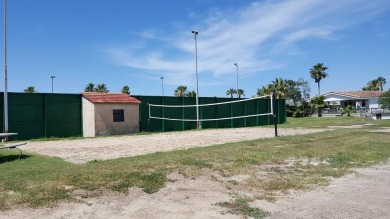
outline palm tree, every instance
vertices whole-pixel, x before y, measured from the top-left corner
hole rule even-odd
[[[379,81],[376,79],[369,81],[366,86],[361,89],[364,91],[379,91],[381,86],[380,85]]]
[[[185,96],[188,97],[196,97],[196,92],[194,91],[189,91],[191,92],[187,92]]]
[[[386,83],[386,79],[380,76],[376,79],[372,80],[367,83],[365,87],[362,88],[363,91],[383,91],[383,87]]]
[[[122,93],[130,95],[130,90],[129,86],[125,85],[121,90],[121,94]]]
[[[245,96],[244,91],[245,90],[239,89],[237,91],[238,98],[241,98],[241,94],[243,96]]]
[[[95,85],[93,83],[89,83],[86,87],[84,91],[87,92],[94,92],[95,88]]]
[[[373,79],[375,80],[370,81],[370,86],[371,90],[378,91],[380,90],[380,86],[381,86],[378,80],[377,79]]]
[[[318,117],[322,117],[322,108],[326,106],[326,104],[324,100],[325,100],[325,96],[321,95],[319,95],[312,98],[310,102],[312,106],[318,110]]]
[[[314,65],[312,69],[310,69],[310,74],[312,79],[313,78],[318,85],[318,96],[320,96],[320,81],[328,76],[328,75],[325,71],[329,68],[325,66],[324,67],[323,63],[319,63],[315,65]]]
[[[380,78],[379,76],[376,80],[378,81],[380,88],[381,91],[383,91],[383,87],[386,83],[386,79],[380,76]]]
[[[267,86],[262,86],[262,88],[258,88],[257,91],[256,95],[259,96],[263,96],[272,94],[272,85],[265,85]]]
[[[237,92],[237,90],[232,88],[231,88],[226,91],[226,95],[230,95],[231,97],[232,98],[233,98],[233,94],[236,94]]]
[[[274,94],[275,92],[275,97],[279,99],[281,98],[285,98],[286,95],[288,91],[288,86],[286,82],[286,81],[281,78],[276,78],[275,81],[272,81],[272,87]]]
[[[24,90],[25,93],[34,93],[38,92],[36,91],[34,86],[30,86],[25,89]]]
[[[95,87],[94,92],[104,93],[108,93],[111,92],[107,89],[106,84],[102,83],[104,84],[98,84],[96,88]]]
[[[348,107],[343,108],[342,112],[344,113],[342,114],[347,114],[347,116],[351,116],[351,112],[352,114],[355,110],[355,108],[351,105],[346,106]]]
[[[185,95],[187,92],[187,86],[178,86],[174,93],[175,96],[185,96]]]

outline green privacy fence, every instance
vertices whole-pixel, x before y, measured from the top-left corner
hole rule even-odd
[[[19,140],[49,137],[61,137],[82,136],[82,115],[81,94],[64,94],[28,93],[8,93],[8,110],[9,132],[15,132],[20,134],[10,139]],[[4,131],[4,100],[4,94],[0,92],[0,101],[1,123],[3,127],[2,131]]]
[[[137,96],[133,96],[141,101],[140,108],[140,131],[160,132],[163,131],[175,131],[196,129],[196,121],[176,121],[156,119],[149,119],[149,104],[166,105],[195,105],[196,101],[195,97],[187,97]],[[238,102],[233,104],[225,104],[208,106],[199,108],[200,119],[205,119],[226,118],[258,114],[269,113],[270,111],[271,103],[270,99],[252,99],[254,100]],[[201,124],[203,129],[208,128],[232,128],[270,125],[274,123],[273,116],[268,115],[264,116],[258,116],[243,118],[212,121],[203,121]],[[196,108],[194,107],[166,108],[156,107],[151,107],[151,112],[152,116],[157,117],[176,119],[189,119],[196,120]],[[282,99],[277,99],[274,111],[277,112],[277,120],[279,124],[286,121],[285,101]],[[208,97],[199,97],[199,103],[200,105],[226,102],[239,99]]]
[[[27,94],[29,93],[8,93],[8,108],[9,132],[17,132],[19,135],[11,137],[11,140],[19,140],[50,137],[65,137],[82,136],[82,109],[81,94],[61,94],[39,93]],[[160,132],[161,131],[175,131],[196,129],[196,122],[171,121],[156,119],[149,119],[149,104],[180,105],[195,105],[197,100],[193,97],[176,97],[146,96],[134,96],[142,102],[140,105],[140,131]],[[271,103],[269,99],[257,99],[253,100],[228,104],[216,105],[204,107],[199,107],[200,119],[228,118],[236,116],[242,116],[266,113],[270,112]],[[201,124],[203,129],[212,128],[230,128],[269,125],[273,124],[273,117],[269,115],[234,119],[229,119],[213,121],[203,121]],[[196,120],[196,107],[180,108],[161,108],[159,107],[152,110],[153,116],[159,117],[181,119],[192,119]],[[275,112],[277,112],[278,123],[284,123],[286,120],[285,107],[285,100],[276,100]],[[199,104],[221,103],[239,99],[210,97],[199,97]],[[4,124],[3,101],[4,94],[0,92],[0,112],[1,116],[0,121],[2,125]]]

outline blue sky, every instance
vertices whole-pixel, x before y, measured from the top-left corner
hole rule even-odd
[[[198,31],[197,41],[198,51],[199,95],[226,97],[226,90],[236,87],[237,77],[234,63],[238,63],[239,87],[245,91],[246,97],[254,95],[257,89],[280,77],[295,80],[301,77],[310,82],[313,97],[317,92],[317,87],[309,73],[310,68],[317,63],[325,63],[329,77],[321,81],[321,92],[359,90],[369,81],[381,76],[387,78],[386,91],[390,86],[390,1],[386,0],[261,0],[257,1],[241,0],[57,0],[7,0],[8,26],[8,84],[10,92],[22,92],[27,86],[34,86],[38,92],[51,93],[51,76],[54,75],[54,93],[80,93],[88,83],[105,83],[111,92],[119,92],[124,85],[128,85],[133,95],[162,95],[161,76],[164,76],[164,95],[172,95],[177,86],[184,85],[190,90],[196,90],[195,57],[195,42],[192,30]],[[5,90],[3,81],[0,90]],[[3,19],[3,7],[0,13]],[[4,60],[3,52],[0,58]]]

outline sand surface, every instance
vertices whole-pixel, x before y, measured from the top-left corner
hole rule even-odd
[[[188,179],[177,173],[173,173],[168,176],[168,180],[165,187],[153,194],[147,194],[137,188],[130,188],[128,195],[112,192],[108,192],[102,196],[91,198],[78,197],[82,203],[61,203],[57,207],[36,209],[20,208],[1,213],[0,218],[70,218],[102,218],[146,218],[242,218],[242,216],[221,213],[224,209],[214,204],[218,202],[231,200],[231,192],[219,181],[213,180],[206,176],[199,177],[195,179]],[[250,205],[272,212],[270,218],[390,218],[390,163],[365,169],[357,169],[356,173],[334,180],[329,186],[308,192],[303,192],[278,199],[274,204],[266,201],[255,201]],[[29,142],[23,150],[26,151],[54,156],[76,163],[83,163],[96,159],[114,159],[120,157],[132,156],[159,151],[166,151],[194,147],[199,147],[230,142],[269,137],[274,136],[274,129],[264,128],[242,128],[238,129],[208,130],[152,134],[148,135],[124,136],[66,141],[44,142]],[[279,129],[279,135],[292,135],[323,131],[327,129]]]
[[[236,142],[255,139],[273,137],[276,131],[272,128],[266,128],[252,127],[250,128],[217,129],[193,131],[157,133],[142,135],[134,135],[115,137],[105,137],[74,140],[47,141],[33,142],[29,142],[27,145],[23,146],[23,150],[35,153],[59,157],[65,160],[76,163],[85,163],[92,160],[100,160],[115,159],[121,157],[127,157],[146,154],[156,152],[168,151],[196,147],[201,147],[232,142]],[[329,129],[278,129],[278,135],[281,136],[312,133],[324,131]]]

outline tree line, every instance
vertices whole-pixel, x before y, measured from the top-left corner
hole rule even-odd
[[[269,84],[257,89],[256,96],[260,96],[269,95],[275,92],[276,98],[291,100],[294,106],[299,102],[309,101],[311,89],[308,82],[301,77],[296,81],[289,79],[277,78]],[[320,82],[324,79],[328,77],[328,73],[325,71],[329,68],[322,63],[317,63],[309,70],[310,77],[317,83],[318,91],[318,96],[320,96]],[[364,91],[383,91],[383,87],[386,83],[386,79],[381,76],[368,82],[362,89]],[[95,92],[106,93],[110,92],[104,83],[96,85],[92,83],[86,85],[84,92]],[[174,90],[174,96],[192,97],[196,97],[196,91],[187,91],[187,86],[181,85]],[[225,93],[233,99],[233,95],[237,95],[238,99],[245,95],[245,91],[242,89],[229,88]],[[23,91],[27,93],[34,93],[38,92],[34,86],[29,86]],[[130,95],[130,88],[126,84],[121,90],[121,92]]]
[[[189,91],[187,90],[187,86],[185,86],[181,85],[176,88],[174,92],[174,96],[185,97],[196,97],[196,92],[194,91]]]
[[[84,92],[94,92],[105,93],[109,93],[110,91],[104,83],[95,85],[96,84],[90,83],[88,84],[87,84],[84,90]],[[36,93],[38,92],[35,88],[34,86],[29,86],[23,91],[26,93]],[[121,92],[122,93],[124,93],[130,95],[130,90],[129,86],[126,85],[122,87]]]

